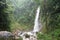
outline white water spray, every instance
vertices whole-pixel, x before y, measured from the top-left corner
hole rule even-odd
[[[38,22],[40,10],[40,5],[37,9],[36,17],[35,18],[34,27],[33,32],[39,32],[40,29],[39,24],[39,20]]]

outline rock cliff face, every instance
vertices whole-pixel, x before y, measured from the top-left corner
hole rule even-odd
[[[5,31],[0,31],[0,40],[14,40],[15,38],[15,37],[11,32]]]
[[[0,37],[4,37],[8,38],[9,37],[13,37],[14,36],[11,32],[5,31],[0,31]]]

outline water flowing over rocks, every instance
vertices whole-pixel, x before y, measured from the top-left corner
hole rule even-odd
[[[14,33],[13,33],[6,31],[0,31],[0,37],[2,37],[6,38],[11,37],[9,36],[16,38],[14,39],[19,39],[20,37],[24,40],[37,40],[37,34],[36,33],[40,31],[42,26],[41,27],[41,23],[39,23],[39,17],[40,9],[40,5],[37,9],[36,15],[34,23],[34,27],[32,31],[27,32],[23,31],[25,32],[21,31],[19,31],[19,30]]]
[[[37,40],[37,34],[36,33],[40,31],[42,27],[41,24],[40,22],[39,24],[39,17],[40,9],[40,5],[37,9],[37,11],[34,23],[34,29],[32,31],[26,32],[19,32],[18,35],[22,37],[23,40]]]

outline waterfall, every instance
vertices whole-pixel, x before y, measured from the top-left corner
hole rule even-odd
[[[38,32],[40,30],[39,23],[38,19],[39,19],[40,7],[40,5],[37,9],[37,11],[34,23],[34,27],[33,32]]]
[[[37,37],[36,32],[39,32],[41,29],[41,21],[39,24],[39,17],[40,9],[40,5],[37,9],[36,17],[35,18],[33,31],[26,32],[20,33],[17,34],[23,38],[23,40],[37,40]],[[31,37],[27,38],[26,37],[25,38],[26,34],[30,36]]]

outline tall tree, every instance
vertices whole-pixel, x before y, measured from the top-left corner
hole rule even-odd
[[[8,13],[4,11],[7,7],[6,0],[0,0],[0,31],[6,31],[4,30],[10,31],[9,22],[10,22],[8,18]]]

